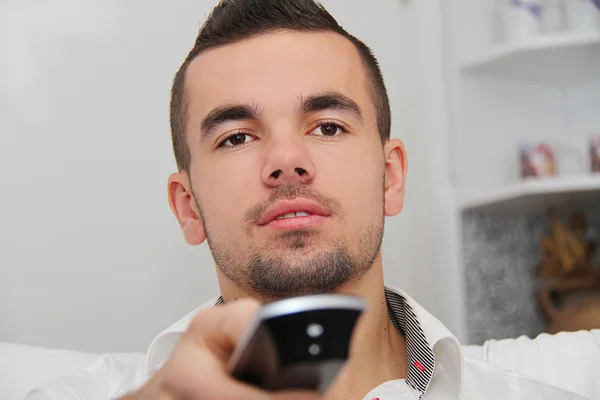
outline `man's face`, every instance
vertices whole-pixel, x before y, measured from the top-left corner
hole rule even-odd
[[[367,76],[359,55],[353,44],[335,33],[280,32],[265,35],[209,50],[198,56],[188,68],[186,84],[188,107],[187,141],[191,155],[189,174],[191,190],[216,264],[227,277],[241,287],[268,298],[332,291],[367,271],[379,251],[383,229],[385,164],[384,151],[377,128],[375,109],[369,93]]]

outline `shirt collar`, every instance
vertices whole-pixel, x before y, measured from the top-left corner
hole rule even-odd
[[[403,291],[387,286],[385,290],[389,316],[395,328],[405,336],[407,348],[406,360],[407,364],[407,374],[406,383],[421,394],[425,393],[433,380],[436,367],[441,367],[455,384],[456,394],[460,395],[462,384],[462,355],[460,345],[457,339],[443,324]],[[223,298],[215,297],[189,313],[153,339],[147,353],[144,369],[145,375],[150,375],[159,368],[170,356],[174,348],[196,314],[202,309],[223,304]]]
[[[462,387],[462,356],[460,344],[454,335],[442,323],[402,290],[386,287],[386,297],[389,316],[396,329],[404,335],[406,340],[407,384],[423,395],[427,390],[434,379],[434,373],[442,368],[454,384],[455,394],[459,397]]]

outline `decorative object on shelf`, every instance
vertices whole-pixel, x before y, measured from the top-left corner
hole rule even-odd
[[[566,0],[566,12],[568,29],[575,31],[589,31],[600,30],[600,0]]]
[[[543,280],[543,286],[537,296],[540,307],[549,319],[548,332],[553,333],[561,331],[575,331],[583,329],[595,329],[600,328],[600,268],[592,266],[592,257],[597,247],[597,243],[589,238],[587,221],[581,213],[573,213],[569,219],[569,229],[563,225],[555,212],[551,211],[548,214],[550,225],[550,232],[540,241],[541,258],[536,271],[537,276]]]
[[[503,31],[507,42],[518,42],[526,40],[541,33],[543,28],[542,19],[542,0],[503,0],[504,6],[501,10],[503,17]]]
[[[590,140],[590,152],[591,168],[591,172],[596,173],[600,173],[600,133],[592,136]]]
[[[520,147],[520,168],[522,178],[543,177],[554,176],[556,173],[554,152],[549,144],[545,143],[541,143],[534,145],[527,143],[523,143]]]
[[[544,33],[552,33],[564,30],[566,27],[566,23],[565,0],[544,0],[543,7],[543,29]]]
[[[588,172],[585,159],[585,153],[581,151],[581,149],[572,142],[568,141],[552,140],[550,143],[555,152],[555,160],[557,167],[557,174],[564,176],[570,176],[570,177],[586,175]]]
[[[570,218],[569,225],[569,229],[564,226],[559,219],[554,211],[549,211],[548,216],[550,224],[550,231],[547,235],[543,237],[540,243],[541,253],[541,259],[537,269],[537,276],[543,278],[549,278],[554,279],[573,276],[586,275],[589,270],[591,263],[591,257],[596,247],[595,242],[586,240],[586,234],[588,228],[586,218],[580,213],[573,213]]]

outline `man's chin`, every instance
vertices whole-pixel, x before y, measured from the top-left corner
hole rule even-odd
[[[319,243],[300,241],[295,241],[278,245],[277,247],[262,253],[267,258],[284,259],[288,262],[291,256],[294,261],[298,261],[302,262],[304,260],[308,261],[320,255],[329,253],[335,250],[329,246],[325,246]]]
[[[310,251],[312,250],[317,251],[324,251],[333,250],[326,243],[332,240],[326,241],[319,232],[300,230],[296,231],[291,231],[279,234],[278,236],[269,240],[267,247],[277,251],[301,250]]]
[[[311,251],[304,248],[288,248],[258,255],[253,259],[249,266],[249,276],[252,289],[268,298],[280,298],[311,294],[326,293],[334,291],[354,277],[361,269],[357,263],[349,255],[344,248],[323,250],[324,249],[315,249]]]

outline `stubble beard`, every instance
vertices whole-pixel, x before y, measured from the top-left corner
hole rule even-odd
[[[275,250],[253,246],[249,252],[250,256],[243,260],[234,244],[213,235],[210,226],[204,215],[202,215],[208,244],[216,264],[225,276],[245,291],[265,300],[273,300],[304,295],[336,292],[341,287],[364,275],[371,267],[379,253],[383,237],[384,221],[383,205],[380,214],[371,226],[358,233],[359,240],[354,252],[350,249],[342,233],[332,243],[329,249],[319,250],[312,248],[312,236],[318,234],[308,231],[294,231],[285,233],[282,247]],[[291,197],[299,190],[295,189],[284,190],[287,197]],[[302,188],[301,194],[307,195]]]

